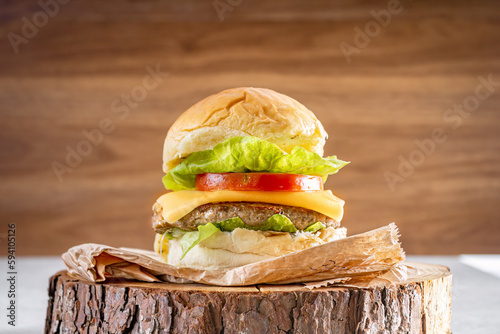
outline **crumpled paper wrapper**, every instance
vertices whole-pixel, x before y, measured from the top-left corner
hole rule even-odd
[[[117,248],[96,244],[83,244],[70,248],[62,257],[71,275],[94,282],[103,282],[109,277],[131,279],[149,282],[163,282],[184,283],[195,282],[223,286],[239,286],[259,284],[274,284],[305,283],[306,287],[313,288],[334,284],[353,285],[389,284],[405,280],[408,269],[406,265],[397,265],[406,257],[400,245],[397,226],[393,223],[386,226],[367,232],[306,249],[305,250],[227,270],[204,270],[176,267],[164,263],[159,255],[151,251],[126,248]]]

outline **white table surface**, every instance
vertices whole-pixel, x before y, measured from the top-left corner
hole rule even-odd
[[[500,255],[463,255],[458,257],[440,256],[408,256],[408,260],[413,261],[440,264],[450,267],[453,274],[453,291],[452,330],[454,334],[472,334],[476,333],[487,334],[500,333]],[[27,334],[34,333],[43,333],[47,304],[47,293],[49,277],[65,267],[59,257],[17,257],[17,309],[17,325],[13,327],[7,324],[6,311],[8,299],[7,294],[7,261],[5,257],[0,257],[0,271],[2,275],[0,287],[0,308],[3,312],[0,322],[0,334],[19,333]]]

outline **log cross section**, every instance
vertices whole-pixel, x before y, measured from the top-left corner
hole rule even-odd
[[[392,287],[378,287],[363,289],[348,287],[326,287],[310,290],[301,285],[264,285],[245,287],[219,287],[197,284],[146,283],[127,281],[114,281],[103,283],[93,283],[71,277],[65,272],[59,272],[50,279],[49,302],[47,313],[45,333],[252,333],[441,333],[450,333],[451,301],[451,274],[444,266],[441,271],[414,283],[403,284]]]

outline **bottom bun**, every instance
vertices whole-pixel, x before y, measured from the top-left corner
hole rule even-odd
[[[335,240],[346,238],[346,229],[329,227],[316,232],[303,232],[289,233],[265,231],[256,231],[238,228],[231,232],[223,232],[219,231],[190,250],[181,261],[182,249],[178,239],[168,240],[164,238],[160,234],[156,235],[154,248],[156,252],[162,255],[162,259],[168,264],[178,267],[186,267],[207,270],[228,269],[284,255]]]

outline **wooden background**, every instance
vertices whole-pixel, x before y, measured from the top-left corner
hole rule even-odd
[[[354,45],[355,27],[364,30],[366,24],[374,19],[369,12],[387,9],[387,1],[243,1],[225,14],[221,23],[212,1],[72,1],[59,7],[59,12],[15,53],[7,35],[12,32],[21,36],[24,16],[30,21],[40,8],[36,1],[1,1],[0,18],[0,218],[4,254],[7,223],[17,222],[17,255],[58,255],[73,245],[88,242],[152,249],[153,234],[150,224],[151,205],[162,192],[161,156],[163,140],[170,125],[184,110],[207,95],[235,86],[267,87],[292,96],[314,111],[330,134],[325,151],[353,163],[328,180],[327,186],[347,202],[344,224],[352,235],[395,221],[400,228],[404,248],[410,254],[500,253],[500,86],[468,116],[451,123],[442,119],[449,108],[475,93],[479,75],[500,83],[500,5],[498,1],[401,1],[402,10],[347,62],[339,46],[343,42]],[[386,171],[397,173],[400,155],[407,159],[417,148],[415,141],[429,138],[434,128],[442,128],[447,139],[392,191],[383,176]],[[55,161],[65,163],[68,146],[74,149],[85,138],[81,131],[96,129],[103,118],[111,119],[114,128],[71,173],[64,173],[60,183],[51,165]],[[113,101],[142,84],[147,68],[157,66],[169,75],[121,120],[112,108]]]

